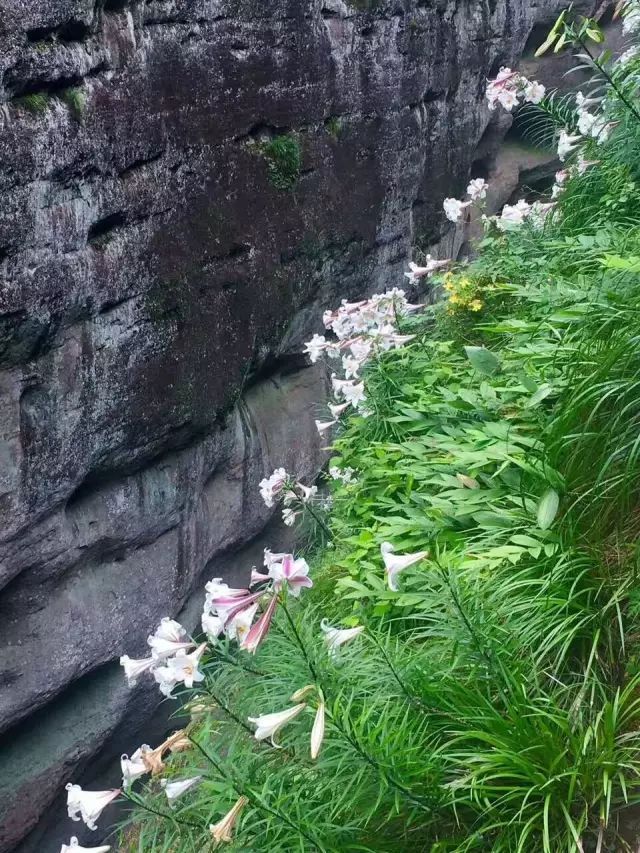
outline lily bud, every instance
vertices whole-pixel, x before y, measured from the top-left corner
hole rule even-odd
[[[325,704],[323,700],[319,704],[317,709],[311,734],[311,757],[314,761],[318,757],[324,737],[325,729]]]

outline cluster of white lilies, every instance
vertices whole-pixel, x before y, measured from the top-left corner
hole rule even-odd
[[[178,683],[189,689],[206,678],[199,666],[208,644],[215,644],[223,634],[249,653],[254,653],[267,634],[277,605],[283,592],[298,597],[302,589],[313,586],[306,561],[289,553],[273,553],[265,548],[264,557],[265,573],[253,569],[249,589],[231,588],[218,577],[207,583],[202,623],[208,642],[197,643],[175,619],[164,618],[154,633],[147,638],[151,653],[148,658],[132,659],[125,655],[120,661],[130,686],[134,686],[143,673],[152,673],[164,696],[171,697]],[[178,730],[154,749],[144,743],[130,756],[121,756],[122,788],[89,792],[70,782],[66,787],[68,814],[73,821],[83,821],[92,830],[97,829],[96,823],[105,808],[128,791],[136,780],[148,775],[158,776],[165,770],[165,754],[191,749],[192,743],[187,730]],[[276,748],[276,735],[308,706],[308,697],[314,696],[316,711],[310,735],[310,755],[314,760],[318,757],[325,735],[325,700],[318,685],[306,685],[290,697],[295,704],[282,710],[248,717],[248,722],[254,726],[256,741],[269,741]],[[429,556],[426,552],[397,555],[390,543],[382,543],[381,554],[390,588],[396,590],[398,573]],[[250,801],[242,795],[218,823],[209,825],[212,846],[232,841],[232,832],[243,808]],[[357,637],[364,630],[363,626],[339,628],[322,620],[321,629],[329,655],[334,658],[341,646]],[[159,779],[169,806],[201,783],[204,777],[198,775],[182,779]],[[109,846],[84,848],[74,836],[68,845],[62,845],[61,853],[107,853]]]

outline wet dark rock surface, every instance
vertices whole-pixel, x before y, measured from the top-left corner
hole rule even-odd
[[[208,574],[236,566],[238,551],[261,534],[270,517],[257,492],[257,482],[279,464],[311,479],[323,459],[312,423],[326,383],[320,371],[304,369],[292,354],[317,325],[322,307],[371,289],[399,285],[413,245],[434,245],[447,230],[441,214],[442,197],[459,194],[507,129],[497,117],[491,127],[483,98],[485,77],[518,58],[534,23],[552,20],[555,1],[539,6],[520,0],[145,0],[0,0],[0,691],[1,850],[58,850],[63,834],[46,815],[70,777],[89,785],[115,755],[140,743],[127,741],[159,701],[155,691],[128,692],[116,662],[121,653],[142,654],[146,635],[162,616],[178,614]]]

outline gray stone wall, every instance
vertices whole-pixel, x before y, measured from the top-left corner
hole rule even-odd
[[[31,833],[21,850],[42,850],[46,814],[69,778],[91,780],[99,750],[136,748],[122,741],[158,698],[126,691],[116,662],[121,653],[141,653],[146,635],[161,616],[178,614],[215,563],[221,570],[270,520],[256,493],[259,479],[281,463],[310,479],[322,461],[312,422],[315,404],[324,394],[324,377],[302,368],[292,355],[317,323],[322,307],[375,288],[399,285],[413,244],[432,245],[445,236],[441,200],[462,190],[478,157],[495,147],[504,128],[488,129],[483,82],[501,64],[515,62],[534,23],[547,17],[556,0],[542,6],[521,0],[39,0],[0,0],[0,620],[0,842],[5,852]]]

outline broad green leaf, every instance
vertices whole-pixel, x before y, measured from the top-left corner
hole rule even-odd
[[[548,489],[542,497],[538,506],[537,515],[537,522],[539,527],[543,530],[547,530],[552,524],[557,514],[559,506],[559,494],[553,489]]]
[[[553,391],[553,387],[547,383],[545,383],[538,388],[538,389],[526,403],[526,408],[532,408],[548,397]]]
[[[598,261],[606,268],[634,272],[640,272],[640,257],[636,256],[631,256],[623,257],[619,255],[607,254]]]
[[[484,347],[468,346],[464,347],[467,357],[475,370],[486,375],[493,375],[499,371],[501,366],[500,361],[496,355]]]

